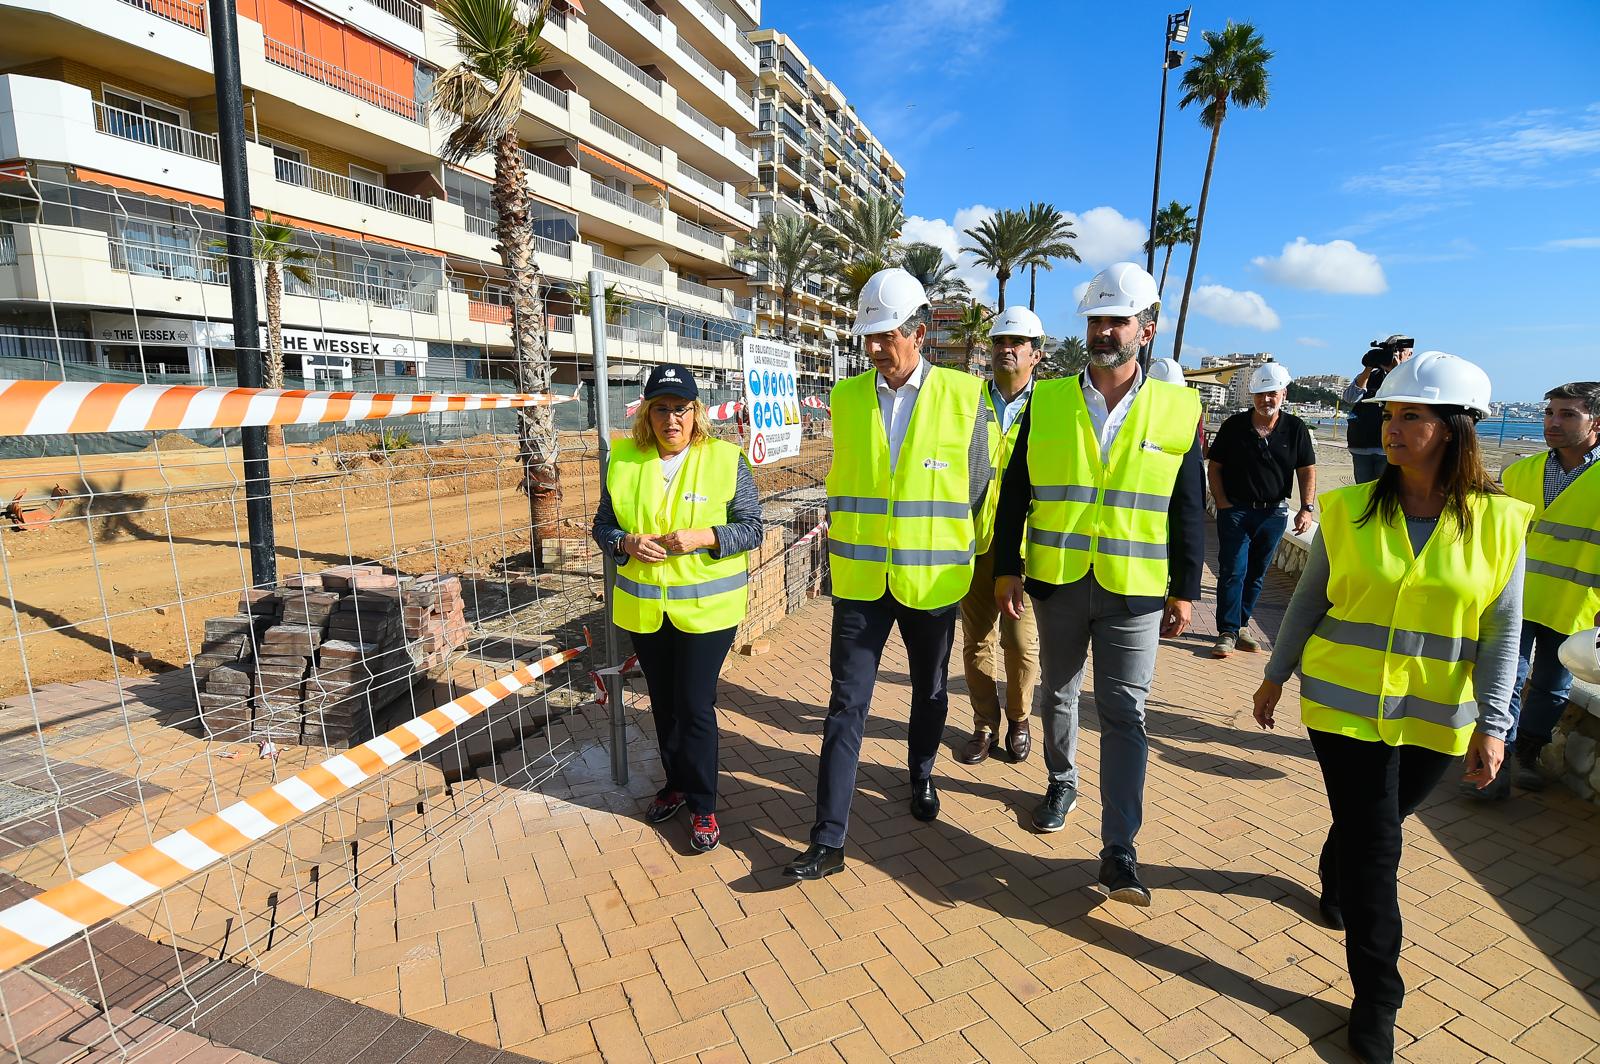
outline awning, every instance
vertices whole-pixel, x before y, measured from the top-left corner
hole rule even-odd
[[[641,172],[634,168],[602,152],[580,143],[578,147],[580,151],[619,169],[662,191],[667,191],[667,186],[659,180]]]

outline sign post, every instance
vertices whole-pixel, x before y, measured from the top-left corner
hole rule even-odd
[[[747,448],[749,460],[754,467],[800,454],[802,423],[796,376],[796,352],[795,347],[747,335],[742,342],[745,398],[745,410],[749,418],[750,433]]]

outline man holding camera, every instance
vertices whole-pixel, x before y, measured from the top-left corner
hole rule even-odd
[[[1388,461],[1382,445],[1382,405],[1363,401],[1375,395],[1387,374],[1400,363],[1411,357],[1414,345],[1413,338],[1400,334],[1393,334],[1384,340],[1374,341],[1362,359],[1363,370],[1344,391],[1343,400],[1351,406],[1347,435],[1347,444],[1352,460],[1355,483],[1372,482],[1379,477]]]

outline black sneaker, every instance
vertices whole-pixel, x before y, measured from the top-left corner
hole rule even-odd
[[[1526,791],[1536,792],[1545,790],[1548,782],[1545,776],[1539,771],[1539,759],[1544,743],[1524,742],[1519,740],[1515,747],[1514,756],[1506,760],[1515,762],[1515,782],[1518,787]],[[1502,766],[1502,774],[1507,773],[1511,769],[1510,765]]]
[[[1076,807],[1076,794],[1074,785],[1066,782],[1050,782],[1043,798],[1033,811],[1032,824],[1035,830],[1042,833],[1049,833],[1061,830],[1064,826],[1066,816]]]
[[[1121,850],[1112,850],[1103,855],[1098,878],[1098,886],[1108,899],[1147,908],[1151,903],[1151,893],[1138,879],[1136,862],[1130,854]]]

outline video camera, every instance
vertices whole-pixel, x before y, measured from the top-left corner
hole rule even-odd
[[[1414,338],[1400,334],[1394,334],[1384,339],[1371,341],[1370,349],[1362,356],[1362,366],[1369,369],[1386,368],[1393,364],[1397,351],[1414,346]]]

